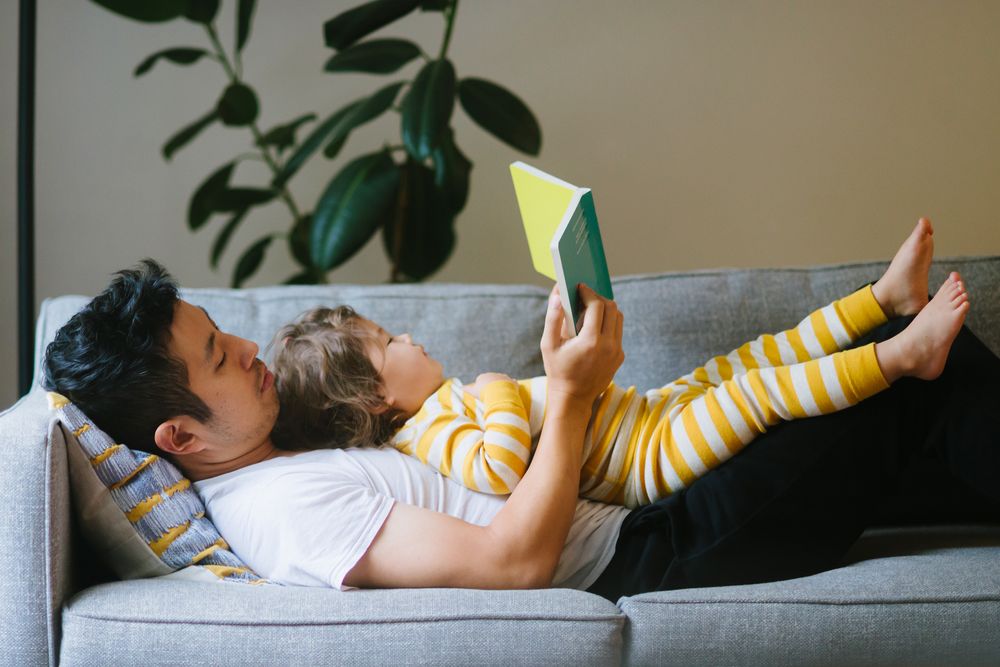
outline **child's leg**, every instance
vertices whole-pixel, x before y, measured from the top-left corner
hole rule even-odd
[[[656,391],[648,394],[651,400],[655,400],[655,394],[666,395],[678,392],[705,390],[710,387],[718,387],[721,383],[754,370],[785,366],[827,356],[850,347],[859,338],[887,321],[887,317],[875,295],[873,286],[866,286],[845,297],[837,300],[811,313],[793,328],[774,334],[764,334],[726,354],[712,358],[703,366]]]
[[[930,380],[941,373],[950,347],[961,326],[968,308],[967,296],[956,272],[951,275],[936,295],[907,328],[889,340],[843,351],[823,358],[789,366],[751,370],[695,395],[689,390],[682,401],[663,399],[650,406],[624,492],[627,506],[647,504],[686,487],[709,470],[718,466],[778,422],[827,414],[849,407],[888,387],[889,383],[907,375]]]
[[[807,575],[836,566],[856,539],[871,522],[874,512],[893,491],[901,472],[918,457],[936,456],[955,475],[977,490],[998,521],[1000,515],[1000,359],[963,326],[955,339],[942,374],[934,382],[905,378],[884,392],[849,409],[829,415],[778,425],[729,463],[705,475],[686,490],[631,513],[623,525],[612,563],[591,590],[615,601],[620,596],[661,589],[755,583]],[[904,322],[893,321],[873,338],[879,342],[896,333]],[[938,492],[939,475],[920,480],[929,497]]]
[[[933,230],[929,220],[921,218],[898,250],[885,273],[877,282],[812,313],[792,329],[773,335],[764,335],[741,346],[727,355],[716,357],[675,383],[681,385],[717,386],[721,382],[753,369],[791,364],[825,356],[846,348],[877,326],[883,324],[887,318],[915,314],[927,303],[928,272],[933,254]]]

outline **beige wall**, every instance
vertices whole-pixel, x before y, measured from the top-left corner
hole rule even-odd
[[[790,266],[887,257],[920,214],[936,221],[938,255],[1000,253],[1000,40],[1000,3],[964,1],[622,2],[567,0],[490,2],[466,0],[460,5],[450,53],[460,74],[487,77],[511,87],[533,108],[543,126],[543,152],[531,163],[594,190],[613,274],[730,266]],[[186,286],[226,285],[238,252],[229,252],[218,274],[208,268],[208,251],[221,220],[195,235],[184,226],[188,196],[209,171],[249,145],[246,131],[213,129],[165,164],[158,151],[166,137],[211,105],[224,83],[220,69],[207,61],[189,69],[162,65],[138,81],[130,76],[135,63],[161,47],[204,44],[203,32],[188,22],[152,27],[122,20],[89,3],[42,2],[39,11],[37,184],[38,296],[99,292],[111,272],[149,254],[161,259]],[[390,79],[323,74],[322,22],[348,3],[262,1],[244,62],[247,79],[261,93],[263,126],[312,110],[325,114]],[[523,157],[477,129],[456,109],[458,143],[474,163],[472,196],[458,224],[460,245],[436,281],[543,282],[531,269],[507,172],[508,162]],[[2,193],[0,305],[4,319],[0,406],[13,402],[16,393],[14,179],[17,9],[11,1],[0,7]],[[375,283],[389,275],[380,244],[374,243],[331,277],[339,282]],[[437,14],[416,14],[385,33],[410,37],[436,53],[444,25]],[[298,201],[309,207],[333,171],[320,157],[291,184]],[[240,250],[264,231],[285,224],[285,211],[275,204],[254,215],[232,245]],[[386,120],[356,133],[344,153],[348,158],[398,136],[396,122]],[[293,270],[284,249],[272,253],[252,285],[280,281]],[[233,2],[227,2],[218,21],[225,44],[231,44]],[[251,164],[237,173],[250,184],[264,182]]]

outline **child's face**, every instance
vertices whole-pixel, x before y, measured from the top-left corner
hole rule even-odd
[[[408,417],[416,413],[422,405],[443,383],[442,364],[425,353],[423,346],[414,344],[409,334],[393,336],[373,322],[364,319],[364,324],[376,334],[376,341],[368,347],[368,356],[381,378],[386,401],[389,405],[401,411]]]

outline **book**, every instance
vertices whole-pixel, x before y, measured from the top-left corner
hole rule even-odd
[[[591,189],[575,186],[518,160],[509,166],[534,268],[540,273],[556,281],[567,321],[573,323],[569,333],[578,334],[582,325],[581,317],[583,309],[576,287],[582,282],[599,294],[609,299],[614,298]]]

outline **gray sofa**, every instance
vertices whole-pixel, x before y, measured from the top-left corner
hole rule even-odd
[[[958,492],[918,487],[901,495],[896,506],[950,524],[879,527],[866,533],[839,568],[813,576],[774,583],[645,594],[619,600],[617,605],[583,591],[563,590],[494,592],[446,589],[338,592],[331,590],[183,581],[172,578],[114,582],[92,555],[72,520],[65,445],[60,428],[53,428],[43,392],[37,384],[30,393],[0,417],[0,564],[0,661],[4,664],[478,664],[837,665],[866,664],[947,665],[1000,663],[1000,526],[989,525]],[[446,373],[469,379],[489,369],[524,377],[542,372],[538,345],[547,290],[530,286],[428,284],[413,286],[340,286],[186,290],[185,298],[208,309],[220,326],[264,344],[278,325],[317,303],[346,302],[391,329],[408,330],[445,364]],[[883,263],[796,269],[710,271],[627,277],[615,281],[615,293],[626,316],[626,361],[616,379],[645,388],[659,385],[761,333],[793,326],[806,312],[880,275]],[[935,285],[951,267],[964,273],[974,306],[968,324],[995,351],[1000,351],[1000,257],[941,261],[933,270]],[[38,325],[38,351],[86,298],[67,295],[44,302]]]

